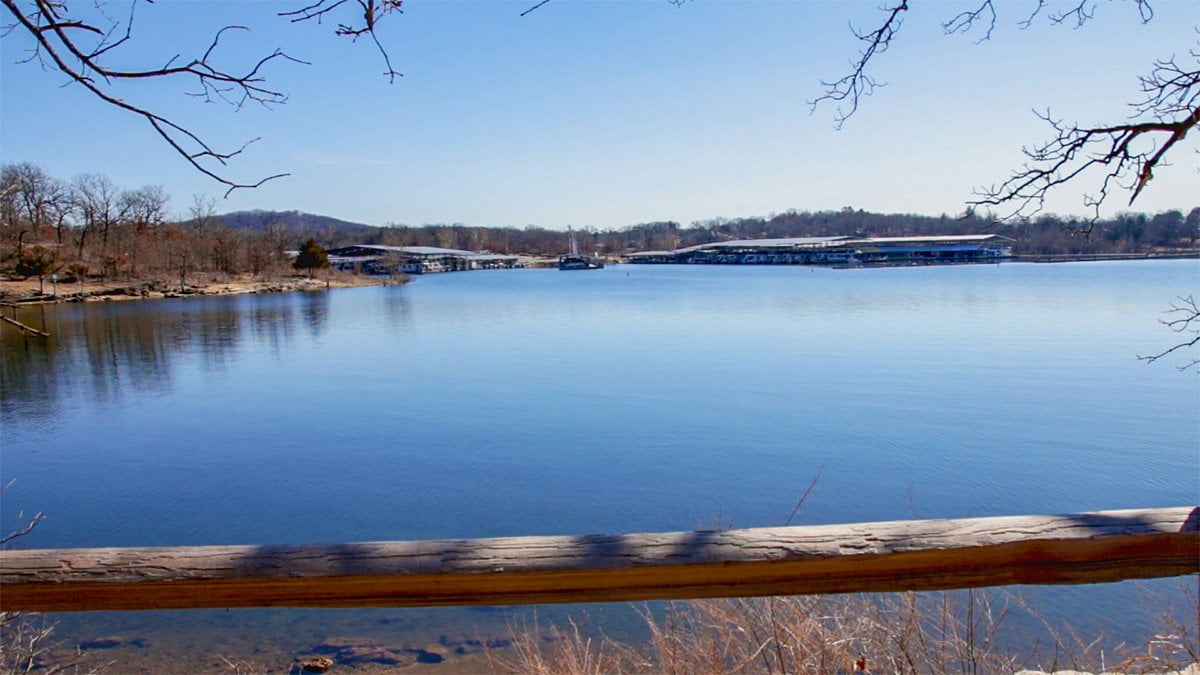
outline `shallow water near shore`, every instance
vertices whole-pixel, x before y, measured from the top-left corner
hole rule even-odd
[[[322,543],[374,540],[629,532],[782,524],[814,476],[821,477],[796,522],[817,523],[1066,512],[1195,504],[1200,497],[1200,387],[1196,374],[1175,371],[1186,355],[1147,366],[1134,356],[1163,350],[1179,338],[1157,322],[1176,296],[1200,293],[1200,262],[1184,260],[838,270],[795,267],[615,266],[596,271],[504,270],[421,276],[408,286],[22,309],[21,321],[52,333],[48,341],[0,331],[0,481],[18,480],[4,496],[2,526],[15,530],[20,512],[49,514],[21,547]],[[96,650],[134,669],[221,667],[217,655],[280,667],[334,638],[371,641],[445,656],[442,668],[478,666],[473,638],[501,639],[535,610],[450,608],[431,610],[259,610],[55,615],[58,637],[71,645],[114,636],[120,644]],[[1051,618],[1068,617],[1080,633],[1137,642],[1156,626],[1156,606],[1140,590],[1172,592],[1171,581],[1029,590],[1030,601]],[[637,613],[623,604],[536,609],[542,625],[587,613],[586,625],[629,640],[641,636]]]

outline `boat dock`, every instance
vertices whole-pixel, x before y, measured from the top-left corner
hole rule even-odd
[[[706,264],[785,265],[872,266],[938,264],[993,263],[1010,258],[1012,254],[1007,238],[991,234],[896,237],[876,237],[834,236],[722,241],[666,251],[647,251],[625,255],[625,262],[647,264]]]
[[[443,272],[491,269],[511,269],[523,266],[518,256],[424,246],[353,245],[327,251],[331,266],[337,269],[370,274],[393,274],[398,271],[410,274],[423,274]]]

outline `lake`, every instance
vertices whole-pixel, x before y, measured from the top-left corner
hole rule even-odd
[[[421,276],[409,285],[301,293],[22,308],[20,319],[53,335],[46,341],[0,330],[0,481],[17,480],[3,498],[3,530],[16,529],[21,512],[45,511],[49,518],[18,543],[25,548],[110,546],[308,543],[540,534],[611,533],[782,524],[812,479],[821,477],[796,520],[810,524],[902,519],[1048,513],[1196,504],[1200,498],[1200,383],[1195,372],[1177,373],[1187,354],[1146,365],[1134,357],[1161,351],[1179,339],[1158,321],[1176,296],[1200,295],[1200,261],[1186,260],[864,269],[618,265],[595,271],[503,270]],[[271,661],[333,635],[379,635],[424,646],[459,635],[498,633],[527,610],[299,610],[60,614],[58,636],[73,643],[108,635],[137,636],[155,649],[113,649],[134,665],[167,651],[211,661],[214,639]],[[1155,582],[1036,590],[1046,612],[1119,639],[1136,639],[1152,627],[1154,610],[1136,599]],[[610,635],[637,635],[633,609],[603,606],[538,609],[543,623],[583,610]]]

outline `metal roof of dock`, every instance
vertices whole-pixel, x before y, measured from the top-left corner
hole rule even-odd
[[[990,234],[973,234],[971,235],[937,235],[890,237],[868,237],[853,239],[845,243],[866,244],[910,244],[950,242],[957,243],[980,242],[996,239],[1009,239],[1000,235]]]
[[[933,235],[890,237],[862,237],[850,235],[759,239],[743,239],[706,243],[668,251],[645,251],[625,254],[625,257],[664,257],[717,249],[804,249],[837,248],[851,246],[885,246],[889,248],[900,246],[916,246],[936,244],[964,246],[998,240],[1012,241],[1009,238],[993,234],[969,234],[967,235]]]
[[[357,251],[372,252],[381,255],[387,253],[398,253],[421,257],[453,257],[468,258],[480,260],[490,260],[509,259],[519,257],[514,255],[505,255],[428,246],[400,246],[356,244],[350,246],[342,247],[328,251],[330,255],[345,256]]]
[[[855,237],[844,235],[839,236],[804,237],[734,240],[707,243],[689,247],[678,249],[674,253],[681,253],[704,249],[719,248],[740,248],[744,247],[771,248],[813,247],[837,243],[855,239]]]

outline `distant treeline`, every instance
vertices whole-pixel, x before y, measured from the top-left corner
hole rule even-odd
[[[612,230],[580,228],[576,234],[582,250],[608,255],[650,250],[666,250],[723,240],[841,235],[870,236],[900,236],[992,233],[1012,238],[1014,253],[1045,254],[1082,253],[1141,253],[1194,250],[1200,237],[1200,207],[1194,207],[1186,214],[1176,209],[1153,215],[1130,213],[1093,223],[1048,214],[1033,220],[1002,223],[979,215],[963,217],[873,213],[849,208],[822,212],[790,211],[765,217],[717,218],[685,224],[670,221],[639,224]],[[567,251],[566,233],[534,226],[494,228],[456,225],[394,226],[353,233],[362,243],[400,245],[426,245],[510,253],[557,254]]]
[[[119,187],[103,174],[86,174],[67,180],[51,176],[35,164],[23,163],[0,166],[0,272],[29,277],[64,271],[70,277],[99,276],[114,279],[150,279],[167,276],[181,283],[191,274],[254,274],[267,276],[290,271],[289,252],[311,237],[327,248],[351,244],[417,245],[548,256],[567,252],[567,233],[541,227],[492,227],[451,224],[373,226],[294,211],[248,211],[217,215],[214,200],[197,197],[184,214],[169,214],[170,198],[161,186]],[[1169,210],[1154,215],[1130,213],[1094,223],[1048,215],[1029,220],[1000,223],[979,214],[962,217],[871,213],[850,208],[819,212],[793,211],[761,217],[708,219],[684,225],[677,222],[643,223],[615,229],[575,228],[581,250],[613,256],[634,251],[671,249],[721,240],[836,235],[887,236],[992,233],[1013,238],[1013,252],[1036,254],[1091,253],[1143,253],[1195,250],[1200,232],[1200,207],[1189,211]]]

